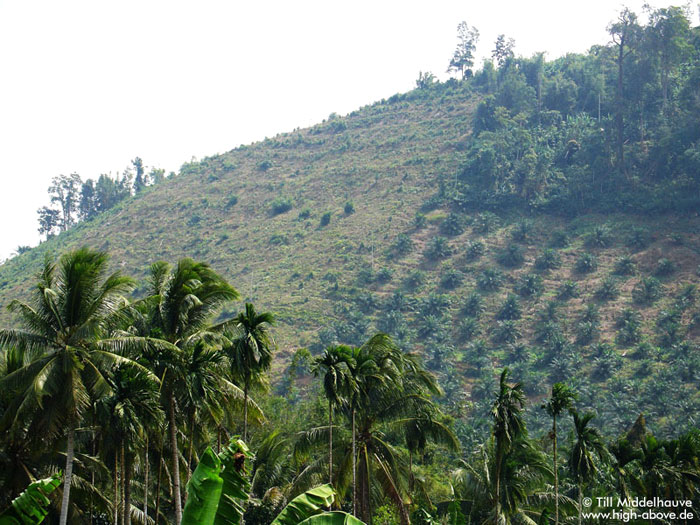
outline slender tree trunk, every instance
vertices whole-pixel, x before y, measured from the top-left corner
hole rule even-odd
[[[92,488],[91,486],[90,501],[90,525],[92,525],[93,521],[94,508],[93,501],[93,491],[95,484],[95,475],[94,470],[91,469],[91,482]],[[96,451],[95,434],[93,430],[92,436],[91,451],[91,455],[95,458]]]
[[[247,444],[247,428],[248,420],[247,422],[248,416],[248,380],[246,380],[244,384],[244,424],[243,441]]]
[[[182,518],[182,508],[180,488],[179,457],[177,445],[177,433],[175,411],[175,399],[173,394],[171,392],[169,401],[170,407],[170,437],[172,453],[172,467],[173,489],[173,496],[175,512],[175,525],[180,525]]]
[[[127,452],[124,463],[125,473],[124,509],[124,525],[131,525],[131,479],[132,475],[133,459]]]
[[[356,516],[357,514],[356,504],[357,502],[356,485],[356,432],[355,411],[354,406],[351,410],[352,428],[352,493],[353,515]]]
[[[557,435],[556,416],[553,416],[553,445],[554,477],[555,501],[555,525],[558,525],[559,521],[559,491],[558,476],[557,453]]]
[[[113,482],[114,486],[113,517],[113,524],[118,525],[119,513],[119,506],[120,502],[119,497],[119,483],[118,474],[119,470],[118,459],[118,454],[115,449],[114,470],[114,477]]]
[[[581,525],[582,521],[582,485],[580,482],[578,485],[578,525]]]
[[[219,426],[217,430],[217,455],[220,454],[221,446],[221,427]]]
[[[333,448],[333,407],[331,402],[329,400],[329,484],[332,484],[333,480],[332,470],[333,460],[332,450]]]
[[[125,493],[126,486],[125,482],[126,474],[125,456],[124,445],[123,440],[121,444],[120,457],[121,479],[120,478],[121,492],[121,508],[120,517],[119,521],[121,525],[125,525],[125,501],[126,491]]]
[[[188,458],[187,467],[187,483],[189,482],[191,475],[191,469],[193,448],[194,430],[194,414],[191,414],[189,420],[190,429],[189,442]],[[185,499],[187,496],[185,493]]]
[[[143,505],[144,521],[147,525],[148,521],[148,506],[149,484],[149,454],[148,445],[149,443],[148,436],[146,436],[145,451],[145,457],[144,494]]]
[[[409,453],[409,489],[411,492],[413,491],[414,481],[413,467],[412,456],[412,451],[409,447],[408,451]]]
[[[159,521],[160,503],[160,496],[163,465],[162,450],[162,443],[161,445],[161,449],[159,453],[158,467],[158,473],[156,489],[155,495],[156,499],[155,514],[154,518],[155,520],[155,525],[158,525]]]
[[[623,66],[625,55],[624,51],[625,37],[622,35],[619,45],[617,62],[618,62],[617,96],[616,105],[616,113],[617,143],[618,169],[621,175],[624,171],[624,133],[623,106],[624,102],[623,95]]]
[[[66,460],[66,464],[64,476],[64,484],[60,515],[60,525],[66,525],[70,498],[70,491],[72,479],[72,474],[74,455],[74,449],[75,431],[72,427],[68,432],[67,439]]]

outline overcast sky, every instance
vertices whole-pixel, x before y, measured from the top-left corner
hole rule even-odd
[[[102,173],[119,173],[138,155],[146,165],[177,171],[183,162],[219,153],[283,132],[317,123],[333,112],[345,114],[361,106],[413,88],[419,71],[430,71],[442,79],[456,43],[456,26],[463,19],[480,30],[479,56],[488,56],[499,33],[516,39],[516,54],[527,56],[545,50],[549,59],[571,52],[583,52],[593,44],[607,43],[606,25],[617,15],[623,3],[602,0],[576,1],[382,1],[253,1],[165,0],[113,1],[0,0],[0,243],[0,261],[21,245],[38,244],[36,208],[49,203],[46,191],[52,176],[76,172],[84,178],[95,178]],[[624,2],[640,14],[644,0]],[[657,8],[669,3],[651,1]]]

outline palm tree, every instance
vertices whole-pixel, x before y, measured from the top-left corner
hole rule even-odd
[[[153,377],[139,369],[119,366],[108,380],[112,386],[112,394],[97,401],[96,412],[103,425],[103,436],[110,444],[116,459],[119,453],[124,452],[122,467],[124,488],[122,514],[122,522],[126,525],[131,524],[131,482],[134,458],[138,449],[144,446],[150,427],[159,424],[163,417],[158,397],[158,383]],[[116,510],[118,503],[116,496],[114,504]]]
[[[108,372],[116,365],[138,367],[137,363],[114,352],[122,345],[106,338],[108,329],[127,302],[123,295],[133,287],[133,281],[117,272],[107,276],[108,257],[105,253],[91,250],[85,247],[63,255],[56,263],[46,259],[30,303],[14,300],[8,307],[19,315],[22,329],[0,329],[0,347],[15,347],[26,351],[28,363],[0,380],[0,389],[9,389],[17,393],[12,406],[15,423],[28,413],[40,410],[36,419],[48,432],[49,436],[66,436],[66,456],[60,517],[60,525],[65,525],[67,520],[75,450],[75,433],[91,403],[110,394],[112,389],[107,379]]]
[[[245,310],[232,320],[221,325],[226,328],[225,336],[231,341],[223,349],[228,356],[231,364],[231,372],[235,380],[243,385],[244,399],[244,422],[243,441],[247,443],[248,415],[248,399],[251,386],[270,366],[275,345],[268,328],[275,323],[273,314],[268,312],[257,313],[252,303],[246,303]]]
[[[577,397],[576,393],[569,387],[562,383],[555,383],[552,388],[552,393],[550,398],[541,406],[552,419],[553,423],[551,437],[553,444],[553,465],[555,498],[555,525],[559,524],[559,492],[558,475],[557,452],[557,418],[563,411],[571,408],[573,403]]]
[[[149,279],[150,297],[146,303],[148,318],[144,328],[147,335],[158,338],[168,343],[146,357],[151,367],[162,380],[161,400],[168,422],[172,465],[173,495],[175,511],[175,524],[179,525],[182,518],[181,483],[179,465],[179,450],[177,442],[177,394],[187,391],[186,376],[186,349],[193,349],[197,343],[217,340],[218,336],[210,328],[210,318],[221,304],[239,298],[238,292],[206,264],[186,258],[180,260],[174,269],[165,261],[156,262],[151,266]]]
[[[352,348],[344,345],[328,346],[323,354],[315,359],[311,370],[315,378],[323,374],[323,381],[324,391],[329,407],[329,484],[333,484],[333,473],[332,469],[333,463],[333,408],[345,402],[345,395],[350,392],[352,379],[348,366],[352,358]]]
[[[582,514],[582,504],[583,484],[592,480],[598,471],[598,462],[607,463],[609,458],[609,454],[599,431],[595,428],[587,426],[596,415],[591,412],[587,412],[581,416],[571,408],[570,412],[574,421],[575,440],[569,458],[569,470],[578,488],[578,523],[581,524]]]

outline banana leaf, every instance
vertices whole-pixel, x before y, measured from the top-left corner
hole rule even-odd
[[[61,482],[61,474],[57,473],[49,478],[38,480],[30,484],[26,490],[15,499],[7,510],[0,514],[0,525],[34,525],[42,523],[48,512],[48,508],[50,501],[47,496],[57,488]]]
[[[297,525],[366,525],[362,521],[347,513],[340,511],[334,511],[332,512],[326,512],[312,516],[301,522]]]
[[[187,501],[183,513],[181,525],[209,525],[214,523],[223,487],[224,481],[220,474],[221,470],[221,461],[211,449],[207,448],[201,458],[199,463],[186,487],[187,493]]]
[[[335,492],[333,488],[330,484],[325,484],[309,490],[293,499],[280,513],[270,525],[297,525],[303,521],[317,514],[324,512],[324,508],[328,507],[333,504],[335,497]]]
[[[223,469],[221,475],[223,479],[223,489],[214,521],[214,525],[241,525],[244,511],[243,505],[249,500],[250,482],[245,476],[244,460],[250,456],[248,448],[242,440],[232,441],[219,455]]]

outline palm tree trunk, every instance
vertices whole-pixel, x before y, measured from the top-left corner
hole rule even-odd
[[[578,525],[581,525],[582,521],[582,485],[580,482],[578,485]]]
[[[217,455],[220,454],[221,444],[221,427],[219,426],[217,430]]]
[[[119,491],[118,468],[119,470],[118,461],[118,455],[115,449],[114,468],[114,476],[113,483],[114,487],[113,514],[113,524],[118,525],[119,509]]]
[[[121,455],[120,459],[121,477],[120,481],[121,487],[121,503],[120,524],[125,525],[125,491],[126,487],[125,482],[126,472],[125,461],[124,444],[122,440],[120,454]]]
[[[331,402],[329,400],[329,484],[332,484],[333,478],[332,473],[333,457],[332,453],[333,443],[333,407]]]
[[[60,515],[60,525],[67,525],[67,520],[68,510],[70,495],[70,491],[72,479],[72,474],[74,455],[74,447],[75,431],[72,427],[68,432],[67,439],[66,460],[66,464],[64,476],[64,484],[62,501]]]
[[[155,495],[156,497],[155,515],[154,517],[155,521],[155,525],[158,525],[159,521],[160,503],[160,496],[163,465],[162,450],[162,443],[161,448],[159,454],[158,467],[158,475]]]
[[[192,471],[191,469],[193,448],[194,430],[194,414],[195,413],[191,414],[189,419],[190,431],[188,448],[189,448],[188,452],[187,473],[187,483],[189,482],[191,475]],[[186,493],[185,496],[186,499]]]
[[[133,460],[127,452],[124,463],[125,472],[124,479],[125,486],[124,497],[124,525],[131,525],[131,483]]]
[[[146,436],[145,451],[145,466],[144,495],[143,504],[144,522],[148,524],[148,505],[149,483],[149,463],[148,442],[149,444],[148,436]]]
[[[243,440],[247,445],[247,429],[248,405],[247,407],[248,399],[248,380],[246,379],[244,386],[244,425]]]
[[[556,416],[553,416],[553,445],[554,477],[555,501],[555,525],[558,525],[559,521],[559,500],[558,502],[559,494],[558,474],[557,457],[557,435]]]
[[[356,516],[357,514],[356,504],[357,502],[356,487],[356,435],[355,428],[356,424],[355,419],[355,410],[353,405],[351,410],[352,428],[352,493],[353,515]]]
[[[175,525],[179,525],[182,519],[182,507],[180,493],[179,455],[177,445],[177,433],[175,411],[175,399],[173,394],[171,392],[169,401],[170,407],[169,421],[170,429],[170,437],[172,453],[172,461],[173,495],[175,514]]]

